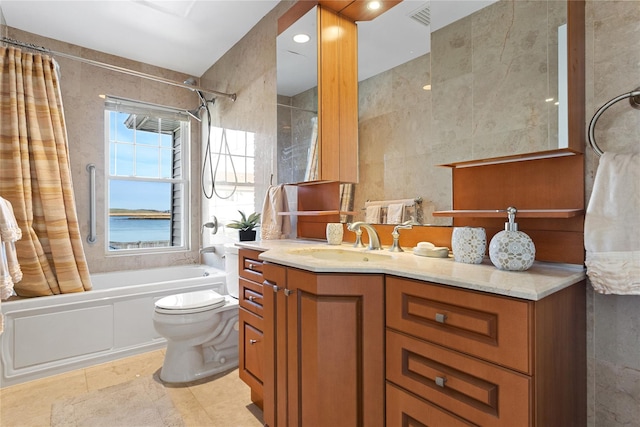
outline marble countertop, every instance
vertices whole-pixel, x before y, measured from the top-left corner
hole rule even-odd
[[[481,264],[467,264],[456,262],[451,258],[432,258],[414,255],[411,248],[406,248],[404,253],[391,253],[388,249],[377,251],[353,248],[352,244],[344,244],[337,246],[331,246],[320,241],[292,240],[271,240],[269,241],[239,242],[237,246],[263,251],[259,258],[266,261],[319,273],[377,273],[438,283],[457,287],[530,300],[539,300],[586,278],[586,270],[578,265],[537,262],[527,271],[517,272],[498,270],[487,257]],[[339,259],[323,259],[321,252],[328,249],[343,251]],[[353,254],[361,254],[362,258]]]

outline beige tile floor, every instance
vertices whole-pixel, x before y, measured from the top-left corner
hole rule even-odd
[[[164,360],[164,349],[151,352],[99,365],[0,389],[0,427],[37,427],[50,425],[51,406],[56,400],[74,397],[96,390],[126,382],[141,376],[156,376]],[[187,427],[255,427],[262,426],[262,412],[250,401],[250,389],[239,379],[237,369],[224,374],[182,386],[168,385],[166,387],[175,407],[180,411]]]

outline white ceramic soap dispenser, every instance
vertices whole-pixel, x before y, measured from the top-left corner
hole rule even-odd
[[[508,220],[505,224],[505,230],[498,232],[492,239],[489,246],[489,253],[492,263],[498,268],[502,270],[519,271],[524,271],[531,267],[535,258],[535,246],[532,240],[526,233],[519,231],[515,218],[517,210],[514,206],[507,208]]]

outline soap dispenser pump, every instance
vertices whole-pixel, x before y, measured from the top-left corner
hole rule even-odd
[[[489,247],[489,253],[492,263],[498,268],[502,270],[519,271],[524,271],[531,267],[535,258],[535,246],[531,238],[525,233],[518,230],[518,226],[515,222],[515,217],[517,210],[514,206],[507,208],[508,220],[505,224],[505,230],[498,232],[491,240]]]

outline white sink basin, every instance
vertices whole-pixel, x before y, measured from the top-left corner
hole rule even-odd
[[[392,256],[389,254],[367,251],[350,250],[338,248],[309,248],[307,249],[297,249],[288,251],[289,254],[301,256],[307,256],[322,260],[338,262],[371,262],[391,260]]]

